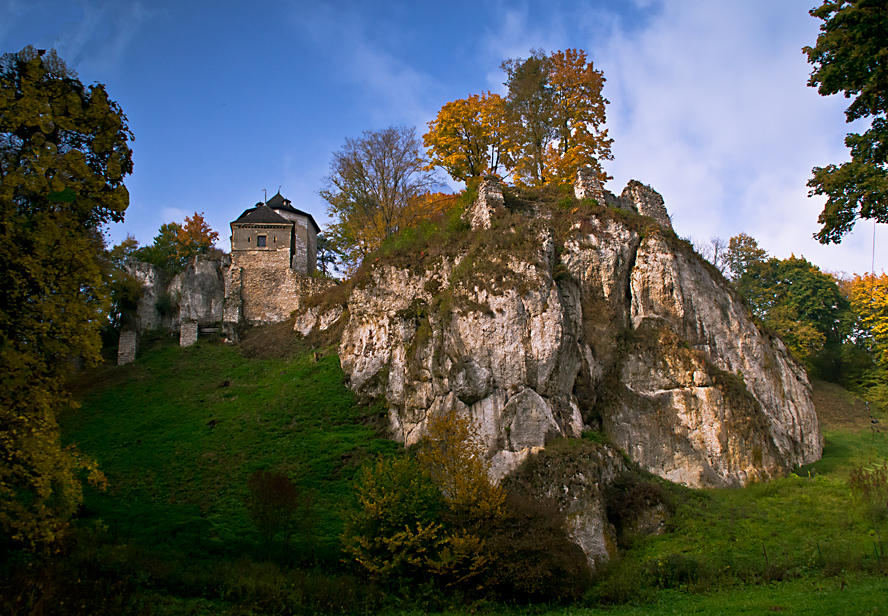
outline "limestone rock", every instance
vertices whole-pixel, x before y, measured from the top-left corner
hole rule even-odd
[[[627,471],[628,467],[620,455],[612,448],[583,441],[575,446],[563,446],[554,451],[545,450],[531,456],[515,475],[504,480],[509,489],[538,498],[553,499],[567,516],[568,532],[572,540],[582,548],[590,565],[594,569],[605,563],[616,552],[616,532],[607,518],[604,489],[619,476]]]
[[[504,203],[504,197],[500,186],[496,178],[491,177],[484,180],[480,186],[478,197],[471,207],[469,207],[464,214],[464,219],[469,222],[473,230],[482,229],[489,229],[493,218],[497,209],[503,207]]]
[[[581,219],[559,238],[544,214],[524,225],[521,250],[492,251],[466,272],[462,255],[440,257],[419,267],[373,266],[348,299],[348,319],[340,345],[340,362],[356,395],[366,400],[385,400],[394,436],[409,445],[421,439],[429,415],[454,408],[471,414],[483,437],[498,480],[556,437],[577,437],[588,428],[600,429],[635,462],[649,471],[690,486],[732,486],[778,475],[795,466],[819,459],[822,442],[805,372],[781,343],[759,330],[728,282],[702,263],[667,227],[640,235],[632,223],[615,212]],[[629,192],[641,211],[652,212],[657,199],[637,185]],[[504,233],[479,226],[477,233]]]

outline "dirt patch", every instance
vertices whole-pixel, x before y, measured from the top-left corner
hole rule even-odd
[[[295,319],[291,318],[283,322],[261,326],[251,327],[242,332],[239,347],[240,353],[245,357],[255,359],[283,359],[290,358],[306,350],[306,344],[294,331]]]
[[[812,398],[822,430],[869,430],[871,425],[871,416],[864,400],[858,396],[836,384],[823,381],[812,380]]]

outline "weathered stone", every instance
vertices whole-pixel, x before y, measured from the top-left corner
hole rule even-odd
[[[504,207],[504,198],[500,184],[496,178],[491,177],[484,180],[479,188],[478,198],[466,211],[462,217],[469,222],[473,230],[482,229],[489,229],[493,218],[497,209]]]
[[[631,180],[621,194],[620,199],[623,203],[625,208],[654,219],[664,228],[671,230],[672,226],[671,220],[665,207],[663,197],[652,188],[636,180]]]
[[[572,540],[582,548],[591,567],[595,569],[607,562],[616,552],[616,541],[615,530],[607,519],[604,489],[628,469],[623,459],[613,448],[582,442],[576,447],[561,447],[559,451],[542,450],[530,455],[514,476],[504,480],[511,490],[525,493],[534,497],[554,500],[567,517],[568,532]]]
[[[194,321],[183,321],[180,326],[180,347],[187,347],[196,343],[198,338],[198,323]]]
[[[675,241],[670,230],[639,236],[629,224],[610,215],[584,220],[558,241],[563,247],[556,256],[545,218],[534,219],[531,233],[540,240],[537,255],[518,260],[511,255],[492,252],[486,258],[508,265],[509,276],[492,279],[480,269],[453,286],[449,282],[461,256],[440,259],[422,272],[388,265],[370,269],[368,280],[353,291],[348,301],[349,318],[340,345],[341,363],[352,389],[364,400],[385,400],[395,437],[409,444],[420,439],[429,415],[451,409],[470,411],[488,448],[494,478],[501,478],[554,436],[578,436],[586,426],[601,429],[635,461],[655,474],[693,486],[731,486],[784,473],[788,468],[818,459],[822,444],[805,373],[780,343],[760,332],[728,283]],[[440,312],[429,289],[448,293],[454,307]]]
[[[574,185],[574,191],[576,199],[593,199],[601,205],[606,205],[607,201],[602,183],[592,168],[585,167],[578,170],[577,179]]]
[[[135,360],[138,350],[138,331],[135,329],[128,329],[121,331],[119,338],[117,361],[118,366],[131,363]]]

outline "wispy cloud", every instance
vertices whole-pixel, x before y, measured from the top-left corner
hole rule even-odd
[[[366,100],[367,112],[379,127],[393,123],[422,126],[430,117],[430,101],[434,101],[442,86],[427,72],[412,65],[408,58],[401,57],[386,48],[385,41],[396,40],[398,33],[396,24],[386,22],[383,17],[374,16],[372,10],[343,12],[326,3],[320,2],[309,6],[302,6],[292,21],[301,36],[323,45],[331,71],[331,77],[357,87],[348,95]]]

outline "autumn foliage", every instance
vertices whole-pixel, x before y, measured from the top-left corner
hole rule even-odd
[[[501,65],[507,75],[508,95],[504,98],[494,94],[474,95],[445,104],[431,123],[424,139],[433,164],[441,166],[456,180],[465,181],[490,174],[512,176],[516,184],[528,186],[573,183],[580,168],[591,168],[603,179],[607,179],[599,161],[611,159],[611,142],[604,127],[606,99],[601,95],[605,80],[602,72],[595,69],[583,50],[568,49],[547,55],[535,50],[529,58],[508,60]]]

